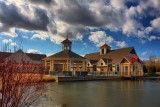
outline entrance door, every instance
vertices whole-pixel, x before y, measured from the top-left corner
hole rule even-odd
[[[125,75],[128,75],[128,66],[125,66]]]

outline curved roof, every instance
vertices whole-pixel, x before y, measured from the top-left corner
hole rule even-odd
[[[48,57],[46,58],[76,58],[85,59],[85,58],[75,53],[70,50],[64,50],[60,52],[59,52]]]

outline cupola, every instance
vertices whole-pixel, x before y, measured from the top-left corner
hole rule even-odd
[[[68,35],[66,40],[65,38],[65,40],[61,42],[62,44],[62,50],[71,50],[71,48],[72,42],[68,39]]]

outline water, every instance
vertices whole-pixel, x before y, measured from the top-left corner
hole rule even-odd
[[[76,82],[56,83],[47,83],[48,90],[43,97],[39,99],[36,103],[36,107],[160,107],[160,81],[151,81],[148,80],[144,81],[96,81],[80,82]]]

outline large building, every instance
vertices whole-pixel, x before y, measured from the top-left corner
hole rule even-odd
[[[87,54],[83,57],[75,53],[71,50],[72,44],[72,43],[68,38],[61,42],[62,44],[62,51],[59,52],[48,57],[44,58],[45,64],[46,69],[51,72],[58,71],[63,72],[67,71],[71,71],[73,74],[74,76],[75,72],[83,71],[87,71],[90,75],[91,74],[95,71],[95,72],[99,72],[100,75],[112,75],[131,76],[142,76],[143,74],[143,66],[141,61],[137,55],[135,50],[134,47],[123,48],[121,49],[112,50],[111,47],[106,44],[100,47],[100,52],[93,53]]]
[[[62,42],[61,41],[62,45],[62,51],[59,52],[48,57],[44,58],[46,69],[50,71],[72,71],[73,73],[73,74],[77,71],[85,71],[86,69],[86,65],[85,60],[86,62],[85,58],[75,53],[71,50],[72,43],[68,38],[66,39]]]
[[[44,67],[44,62],[45,61],[41,60],[47,56],[44,54],[38,54],[28,53],[24,53],[21,49],[13,53],[11,52],[0,52],[0,68],[6,65],[7,64],[9,64],[13,66],[19,66],[24,65],[22,66],[23,70],[20,71],[24,72],[28,72],[28,68],[30,71],[34,71],[33,70],[41,68],[43,65]]]
[[[101,73],[102,74],[113,75],[119,75],[123,76],[128,75],[128,76],[135,75],[133,76],[139,75],[143,75],[143,65],[141,61],[137,55],[135,50],[134,47],[123,48],[121,49],[111,50],[111,47],[106,44],[104,44],[104,45],[100,47],[100,52],[93,53],[87,54],[84,56],[87,60],[87,70],[88,72],[92,71],[96,71],[95,70]]]

